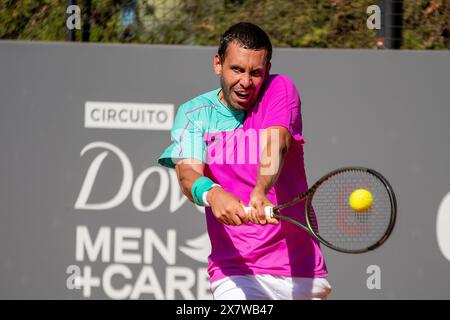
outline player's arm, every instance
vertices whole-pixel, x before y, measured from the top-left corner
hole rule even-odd
[[[204,165],[201,161],[194,159],[184,159],[179,161],[178,161],[175,167],[176,172],[178,179],[179,184],[181,189],[183,193],[190,201],[195,203],[192,193],[192,187],[197,179],[203,176]]]
[[[293,138],[287,128],[280,126],[273,126],[264,130],[261,136],[260,143],[260,160],[256,185],[252,192],[250,199],[250,205],[253,209],[250,214],[250,220],[255,223],[259,223],[263,224],[268,223],[278,223],[278,220],[274,218],[267,220],[264,213],[264,206],[274,206],[267,198],[266,195],[276,182],[283,166],[284,160]]]
[[[219,186],[215,186],[210,179],[203,176],[204,165],[201,161],[194,159],[184,159],[177,162],[175,169],[179,183],[183,194],[187,196],[190,201],[201,205],[205,205],[204,201],[209,204],[216,218],[221,222],[227,225],[239,225],[248,222],[248,217],[243,208],[244,205],[241,200],[226,191]]]

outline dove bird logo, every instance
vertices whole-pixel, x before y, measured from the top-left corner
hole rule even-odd
[[[179,250],[192,259],[199,262],[204,263],[208,263],[208,256],[211,250],[211,246],[209,238],[207,233],[205,233],[200,236],[186,241],[186,246],[179,246]]]

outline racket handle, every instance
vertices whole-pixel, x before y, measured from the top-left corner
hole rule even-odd
[[[265,214],[267,220],[274,217],[273,212],[273,207],[268,206],[264,207],[264,209]],[[251,207],[244,207],[244,210],[247,214],[250,213],[251,209]]]
[[[273,218],[274,216],[273,211],[273,207],[267,206],[265,206],[264,209],[265,215],[267,219]]]

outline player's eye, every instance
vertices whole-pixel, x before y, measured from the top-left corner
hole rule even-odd
[[[259,77],[261,74],[262,73],[258,70],[256,71],[254,71],[250,74],[255,77]]]

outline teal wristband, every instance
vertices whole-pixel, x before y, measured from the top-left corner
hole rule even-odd
[[[204,206],[203,197],[203,193],[210,190],[214,184],[214,182],[210,179],[206,177],[199,177],[194,183],[191,190],[192,196],[195,203],[201,206]]]

